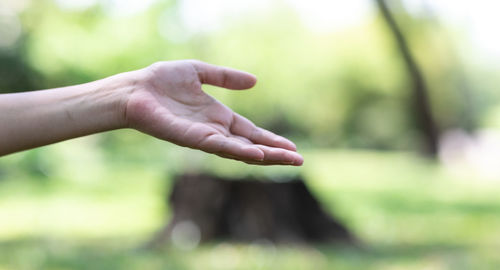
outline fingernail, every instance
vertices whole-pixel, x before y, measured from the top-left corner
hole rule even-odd
[[[293,164],[296,166],[302,166],[304,162],[304,160],[298,160]]]

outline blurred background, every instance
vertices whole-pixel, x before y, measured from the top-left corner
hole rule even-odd
[[[395,269],[494,269],[500,267],[500,135],[500,39],[498,32],[500,3],[494,1],[366,0],[337,1],[317,0],[121,0],[0,0],[0,93],[19,92],[83,83],[126,71],[142,68],[160,60],[196,59],[249,71],[260,79],[254,90],[235,92],[206,86],[206,91],[258,125],[290,138],[296,142],[306,161],[302,168],[249,166],[169,144],[131,130],[120,130],[81,138],[0,158],[0,269]],[[256,176],[270,181],[300,174],[326,210],[339,218],[363,243],[363,248],[328,246],[277,246],[265,241],[243,244],[221,242],[199,245],[195,238],[190,245],[170,245],[159,251],[140,251],[136,249],[164,224],[171,214],[165,199],[171,188],[173,175],[185,172],[207,172],[226,177]]]

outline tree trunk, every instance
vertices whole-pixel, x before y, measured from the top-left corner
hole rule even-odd
[[[425,152],[434,158],[437,154],[439,145],[439,133],[437,125],[432,113],[428,93],[428,88],[421,72],[410,50],[407,42],[402,32],[399,28],[392,14],[389,9],[385,0],[375,0],[379,9],[391,32],[394,37],[407,69],[412,85],[414,101],[411,102],[414,109],[415,114],[414,114],[417,125],[425,140]]]
[[[169,240],[175,241],[184,238],[188,244],[196,246],[198,243],[217,240],[248,242],[262,241],[278,243],[358,243],[351,233],[339,222],[326,213],[309,191],[302,180],[298,178],[283,182],[272,182],[261,179],[225,179],[208,175],[187,174],[177,177],[169,199],[169,205],[173,213],[172,217],[145,247],[149,248],[160,247]]]

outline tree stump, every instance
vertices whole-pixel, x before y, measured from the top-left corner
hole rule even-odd
[[[269,241],[276,243],[352,243],[356,242],[351,233],[339,222],[327,214],[309,191],[301,178],[289,179],[285,182],[277,182],[263,181],[255,178],[235,179],[227,179],[201,174],[184,174],[176,177],[174,186],[169,198],[169,204],[173,211],[172,219],[152,239],[146,246],[153,248],[165,244],[169,239],[182,245],[195,246],[200,242],[205,242],[215,240],[225,240],[242,242]]]

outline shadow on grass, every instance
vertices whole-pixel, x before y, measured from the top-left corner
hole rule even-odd
[[[126,244],[116,240],[111,240],[87,241],[84,243],[69,243],[57,240],[37,239],[30,238],[25,239],[0,242],[0,269],[15,269],[125,269],[187,269],[179,260],[162,252],[136,252],[133,245]]]
[[[192,260],[206,260],[206,254],[216,248],[210,244],[202,246],[200,250],[183,252],[169,248],[158,251],[134,251],[133,246],[116,240],[103,240],[81,243],[69,243],[62,241],[31,238],[0,242],[0,269],[7,269],[140,269],[192,269]],[[299,254],[302,260],[315,259],[307,257],[311,250],[319,251],[325,259],[325,264],[314,269],[378,269],[382,266],[399,265],[413,265],[417,267],[426,261],[441,261],[446,267],[435,269],[483,269],[478,263],[486,265],[492,269],[500,269],[500,261],[493,258],[488,261],[484,261],[474,258],[478,247],[440,244],[436,245],[388,244],[366,247],[328,246],[324,245],[312,247],[277,247],[273,267],[277,269],[286,269],[290,267],[279,265],[287,260],[291,254]],[[234,269],[249,269],[248,265],[235,267]],[[249,258],[253,260],[258,260],[263,258]],[[491,247],[493,251],[500,247]],[[208,266],[204,269],[213,269]],[[240,251],[245,249],[235,249]]]
[[[319,250],[333,263],[329,263],[330,267],[335,266],[339,269],[385,269],[395,267],[394,269],[500,269],[500,258],[498,258],[496,251],[500,249],[500,245],[492,246],[481,246],[445,244],[385,244],[376,246],[359,248],[345,247],[319,247]]]

